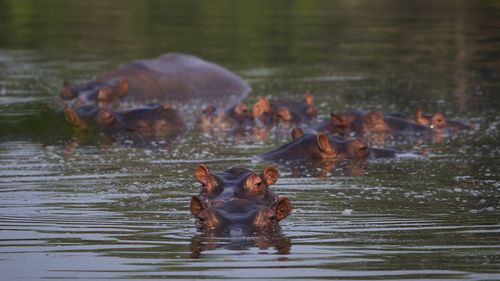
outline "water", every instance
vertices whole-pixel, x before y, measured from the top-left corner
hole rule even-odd
[[[500,89],[500,5],[495,1],[249,1],[245,2],[163,1],[0,1],[0,269],[4,280],[63,279],[240,279],[429,280],[433,279],[500,280],[500,254],[499,100],[496,95]],[[478,128],[474,134],[427,142],[421,146],[431,153],[427,158],[410,154],[390,161],[369,161],[356,177],[349,174],[349,167],[337,168],[324,173],[280,167],[281,177],[273,189],[281,196],[290,196],[295,210],[282,224],[281,234],[273,237],[206,237],[197,232],[188,207],[190,197],[200,191],[192,174],[197,163],[206,163],[215,171],[238,165],[259,169],[264,165],[251,158],[286,141],[284,135],[274,134],[264,142],[248,138],[212,139],[190,132],[180,140],[150,144],[114,143],[98,135],[80,136],[56,112],[58,91],[64,80],[79,84],[132,59],[154,57],[169,51],[189,52],[227,67],[251,83],[253,91],[245,101],[254,102],[259,95],[300,97],[306,89],[312,91],[321,116],[351,108],[399,111],[411,115],[418,106],[429,112],[440,110],[454,118],[470,122]],[[399,148],[413,150],[415,143],[402,143]]]

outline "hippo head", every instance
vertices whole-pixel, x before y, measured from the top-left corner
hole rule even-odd
[[[256,120],[258,120],[265,125],[269,125],[272,124],[271,108],[270,103],[266,97],[260,96],[256,102],[253,105],[251,109],[251,116]]]
[[[279,177],[279,172],[274,166],[270,165],[265,166],[261,173],[258,174],[248,169],[236,167],[227,170],[221,173],[212,173],[206,165],[201,164],[196,167],[195,173],[195,177],[198,182],[202,184],[202,189],[200,193],[200,197],[206,200],[223,201],[234,198],[245,199],[260,204],[269,205],[275,202],[278,197],[269,187],[277,181]]]
[[[361,117],[360,121],[361,123],[359,127],[359,131],[363,134],[368,133],[386,133],[391,131],[389,130],[391,130],[389,126],[385,121],[385,119],[383,113],[379,112],[372,111],[367,113],[363,116]]]
[[[352,113],[345,113],[343,114],[331,113],[330,116],[331,132],[342,136],[345,136],[350,132],[352,124],[359,118],[359,114],[358,114],[354,112]]]
[[[174,109],[168,105],[163,105],[153,104],[144,108],[136,109],[132,109],[127,111],[115,112],[109,109],[103,109],[99,111],[96,118],[96,122],[99,127],[105,130],[109,129],[117,131],[125,131],[137,133],[140,137],[162,137],[169,136],[174,133],[183,129],[185,126],[182,120]]]
[[[468,131],[473,130],[473,126],[464,123],[459,121],[447,119],[444,114],[440,112],[433,114],[424,114],[420,109],[416,111],[415,120],[419,124],[430,127],[434,132],[442,133],[443,132],[451,133],[455,133],[463,131]]]
[[[363,159],[369,156],[370,152],[368,145],[363,141],[360,139],[352,139],[354,140],[350,140],[346,141],[346,150],[347,158],[359,159]]]
[[[101,107],[105,107],[115,100],[121,99],[127,93],[129,86],[128,79],[125,78],[111,84],[105,82],[95,81],[75,87],[70,86],[69,84],[65,82],[60,92],[61,99],[67,104],[76,107],[85,106],[95,104]]]
[[[280,198],[270,206],[260,205],[250,200],[234,198],[227,201],[210,204],[205,203],[199,196],[193,196],[190,203],[190,210],[192,215],[196,218],[199,229],[206,232],[224,235],[234,235],[238,236],[256,234],[266,234],[276,232],[279,228],[279,222],[288,216],[291,212],[292,207],[289,198]]]

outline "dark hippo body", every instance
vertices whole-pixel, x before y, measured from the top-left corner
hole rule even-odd
[[[273,233],[279,229],[278,222],[287,217],[291,211],[291,205],[288,198],[280,197],[270,190],[269,186],[276,182],[279,175],[277,170],[272,166],[266,166],[260,175],[246,168],[231,168],[221,173],[211,173],[206,165],[199,165],[195,172],[195,178],[203,185],[199,196],[193,196],[190,205],[191,214],[197,219],[199,230],[220,235]]]
[[[179,107],[189,105],[210,103],[222,108],[233,105],[243,98],[250,90],[250,86],[235,74],[222,67],[193,56],[179,53],[168,53],[154,59],[139,60],[124,64],[107,74],[101,76],[95,81],[73,87],[65,85],[61,92],[61,97],[65,105],[69,105],[75,108],[94,104],[99,107],[112,109],[121,108],[126,104],[135,107],[140,107],[151,102],[166,103]]]

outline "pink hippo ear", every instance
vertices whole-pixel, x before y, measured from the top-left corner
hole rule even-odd
[[[275,114],[278,119],[286,122],[292,120],[292,115],[290,111],[285,107],[280,107],[276,109]]]
[[[294,127],[291,132],[292,139],[294,140],[304,135],[304,133],[302,129],[298,127]]]
[[[129,88],[129,80],[126,78],[124,78],[120,80],[117,86],[116,92],[119,97],[124,97],[127,92],[128,92]]]
[[[103,86],[98,92],[97,100],[100,102],[111,102],[113,99],[113,91],[110,87],[106,86]]]
[[[329,140],[328,136],[324,133],[319,133],[316,140],[317,142],[317,144],[321,151],[330,154],[334,151]]]
[[[266,186],[269,186],[273,184],[278,180],[279,176],[279,171],[272,165],[266,165],[263,170],[261,176]]]
[[[208,184],[208,180],[207,176],[210,174],[210,170],[208,168],[205,164],[200,164],[196,167],[194,175],[197,181],[205,185]]]
[[[69,123],[73,125],[77,128],[79,129],[83,129],[87,128],[87,124],[80,118],[76,112],[71,106],[67,106],[64,110],[65,118],[67,121]]]
[[[270,106],[269,102],[266,98],[261,96],[255,103],[252,107],[252,117],[257,118],[264,114],[265,113],[270,111]]]
[[[307,91],[304,95],[303,100],[306,104],[312,106],[313,104],[314,98],[311,92]]]
[[[415,116],[415,120],[418,124],[425,125],[429,125],[430,121],[429,118],[426,117],[421,109],[418,109],[416,112]]]
[[[274,211],[277,221],[280,221],[289,216],[292,210],[292,206],[290,200],[286,197],[281,197],[283,198],[279,198],[277,202],[275,202],[271,208]]]
[[[196,217],[199,217],[200,213],[207,208],[207,205],[197,196],[193,196],[190,203],[190,210],[192,215]]]

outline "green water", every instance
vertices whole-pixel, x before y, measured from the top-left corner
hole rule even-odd
[[[0,1],[0,270],[4,280],[65,279],[165,279],[432,280],[500,280],[500,151],[498,143],[500,120],[500,2],[491,1],[188,1]],[[321,118],[326,118],[330,112],[356,108],[413,114],[418,107],[430,112],[443,111],[450,117],[472,123],[477,129],[473,134],[437,141],[427,141],[421,146],[431,153],[426,157],[411,155],[388,161],[369,161],[359,176],[350,176],[346,167],[331,170],[322,178],[318,174],[280,166],[281,177],[273,189],[281,196],[289,196],[294,207],[292,215],[282,222],[282,234],[272,237],[209,238],[198,233],[188,207],[190,198],[200,190],[192,175],[196,164],[207,163],[215,172],[237,165],[260,169],[264,166],[251,158],[286,141],[287,137],[276,133],[263,142],[248,138],[208,138],[191,131],[172,143],[159,142],[148,146],[111,142],[99,135],[82,136],[74,132],[58,112],[57,94],[64,81],[83,83],[130,60],[149,58],[173,51],[193,54],[224,66],[249,81],[253,90],[244,102],[251,103],[261,96],[300,98],[307,89],[313,93]],[[415,143],[403,143],[399,148],[413,150]]]

